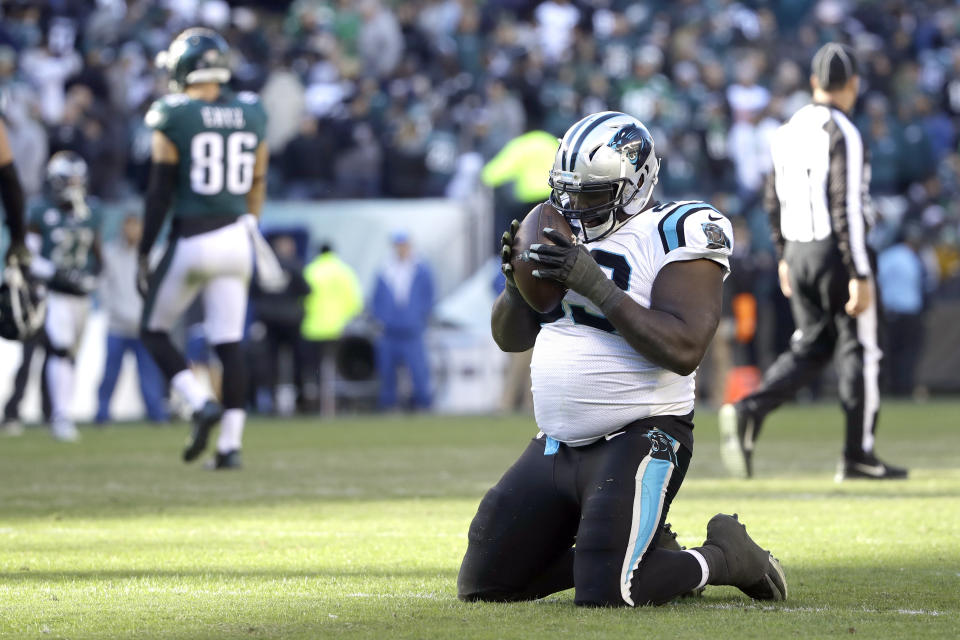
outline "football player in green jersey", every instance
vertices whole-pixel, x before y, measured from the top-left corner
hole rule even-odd
[[[246,371],[241,349],[253,250],[250,215],[258,217],[263,203],[268,152],[264,139],[266,115],[256,94],[231,92],[226,85],[230,78],[227,43],[211,29],[191,28],[178,35],[159,61],[170,72],[172,93],[155,102],[145,117],[152,130],[152,165],[145,201],[145,226],[140,248],[138,286],[145,299],[141,330],[142,339],[175,389],[193,408],[193,428],[182,456],[186,463],[197,458],[205,450],[211,429],[220,421],[221,427],[212,469],[239,468],[245,404]],[[223,365],[222,405],[194,377],[183,356],[170,341],[169,331],[198,294],[203,298],[206,337]],[[148,256],[169,210],[173,214],[167,250],[157,266],[151,269]]]
[[[81,340],[91,305],[91,294],[95,288],[100,267],[100,238],[101,216],[95,202],[87,197],[87,163],[73,151],[59,151],[48,160],[44,196],[30,207],[27,243],[34,255],[30,267],[32,274],[48,283],[47,312],[44,324],[49,354],[46,370],[46,382],[51,401],[51,423],[53,436],[60,441],[75,441],[79,435],[69,414],[74,388],[74,359]]]

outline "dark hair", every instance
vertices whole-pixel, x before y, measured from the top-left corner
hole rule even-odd
[[[811,65],[811,73],[816,78],[820,88],[826,91],[834,91],[842,88],[854,76],[858,74],[858,64],[855,52],[847,45],[834,42],[829,42],[821,47],[814,56]]]

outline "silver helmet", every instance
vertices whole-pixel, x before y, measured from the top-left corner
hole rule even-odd
[[[88,166],[81,156],[75,152],[66,150],[54,153],[48,161],[46,171],[46,188],[49,195],[59,206],[71,206],[76,214],[80,215],[86,212],[85,198],[87,193],[88,175]]]
[[[550,201],[580,233],[583,241],[590,242],[606,237],[617,227],[616,211],[625,209],[632,214],[642,211],[652,196],[659,169],[659,161],[655,154],[653,139],[644,125],[637,119],[624,113],[608,111],[593,114],[582,119],[568,129],[561,141],[548,181],[552,189]]]

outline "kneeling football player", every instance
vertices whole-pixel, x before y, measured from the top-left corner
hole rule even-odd
[[[736,516],[718,514],[709,521],[704,545],[684,551],[661,541],[668,510],[683,481],[693,450],[694,374],[714,334],[720,316],[722,283],[729,271],[733,229],[726,217],[702,201],[651,203],[659,166],[650,134],[636,118],[617,112],[600,112],[575,123],[561,141],[550,176],[552,206],[564,214],[574,232],[569,237],[549,228],[544,234],[555,244],[535,243],[524,254],[536,278],[558,282],[568,289],[558,310],[549,316],[536,313],[518,291],[509,259],[514,233],[503,234],[507,287],[494,304],[491,323],[494,338],[503,351],[533,350],[531,373],[535,415],[540,431],[515,463],[482,500],[468,532],[469,544],[458,578],[458,596],[465,601],[506,601],[536,599],[574,586],[577,605],[632,606],[663,603],[708,584],[735,586],[754,599],[783,600],[788,591],[778,560],[751,540]]]

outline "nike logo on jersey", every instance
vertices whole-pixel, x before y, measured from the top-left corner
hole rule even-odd
[[[719,216],[715,217],[711,214],[708,214],[708,219],[712,221],[717,221],[722,219],[722,216]]]
[[[613,433],[604,436],[605,440],[609,441],[618,436],[622,435],[626,432],[625,431],[622,431]]]
[[[880,477],[884,475],[886,471],[886,467],[882,464],[874,465],[870,465],[862,463],[853,463],[851,466],[857,471],[868,475]]]

